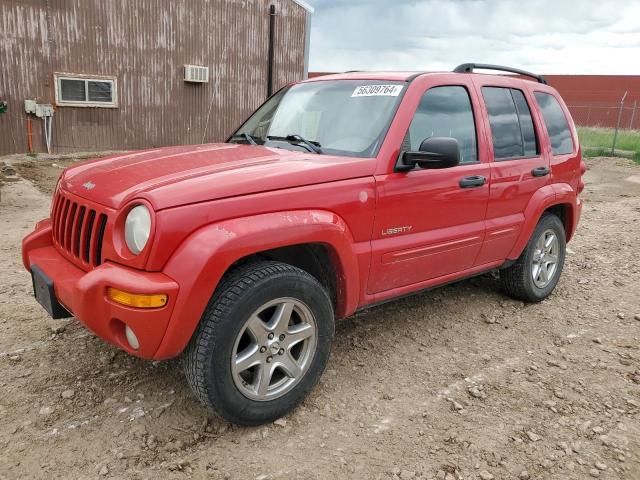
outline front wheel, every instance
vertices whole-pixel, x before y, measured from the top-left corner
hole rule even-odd
[[[334,334],[334,319],[331,301],[325,290],[314,277],[296,267],[276,262],[258,262],[240,267],[226,276],[214,294],[204,314],[200,325],[185,352],[184,365],[188,382],[200,400],[228,421],[243,425],[255,425],[271,421],[284,415],[301,402],[317,382],[327,362]]]
[[[525,249],[513,265],[500,271],[501,284],[505,292],[511,297],[528,302],[540,302],[552,293],[558,282],[563,268],[566,252],[566,239],[564,227],[560,219],[554,214],[543,214]]]

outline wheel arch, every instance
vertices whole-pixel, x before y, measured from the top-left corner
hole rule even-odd
[[[544,187],[536,191],[526,208],[524,214],[525,220],[519,236],[512,250],[507,258],[510,260],[514,260],[518,258],[526,246],[541,217],[546,213],[551,213],[559,217],[562,222],[565,229],[566,241],[570,241],[575,231],[577,224],[580,210],[577,203],[577,196],[574,190],[567,184],[552,184]]]
[[[360,282],[358,265],[354,249],[354,241],[350,231],[344,220],[333,212],[314,210],[302,211],[277,212],[229,220],[203,227],[192,234],[180,245],[165,267],[164,272],[180,284],[180,290],[173,315],[154,358],[161,359],[176,356],[183,350],[196,328],[209,300],[223,276],[236,266],[258,258],[282,261],[307,271],[329,290],[337,319],[346,316],[357,309]]]

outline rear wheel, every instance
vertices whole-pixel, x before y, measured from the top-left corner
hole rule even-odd
[[[296,267],[276,262],[260,262],[242,266],[225,277],[214,294],[184,355],[185,372],[190,385],[200,400],[224,418],[237,424],[255,425],[271,421],[284,415],[302,401],[318,380],[327,362],[334,333],[334,321],[332,305],[326,292],[314,277]]]
[[[564,227],[561,221],[555,214],[543,214],[525,249],[515,263],[509,267],[500,271],[501,283],[505,292],[511,297],[528,302],[539,302],[551,294],[558,282],[563,268],[566,252],[566,240]]]

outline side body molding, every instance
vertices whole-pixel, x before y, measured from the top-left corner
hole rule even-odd
[[[173,314],[161,343],[153,358],[160,359],[169,358],[179,354],[188,343],[214,290],[227,269],[235,262],[249,255],[274,248],[306,243],[323,244],[329,251],[337,277],[337,317],[343,317],[355,312],[359,302],[359,269],[354,247],[354,240],[344,220],[334,213],[322,210],[276,212],[227,220],[200,228],[185,239],[172,256],[162,272],[177,281],[180,287]]]

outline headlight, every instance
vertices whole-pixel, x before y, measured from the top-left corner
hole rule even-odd
[[[128,213],[125,223],[125,239],[127,246],[131,252],[137,255],[143,250],[149,238],[151,226],[151,216],[149,210],[143,205],[137,205]]]

